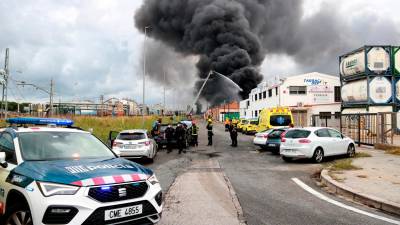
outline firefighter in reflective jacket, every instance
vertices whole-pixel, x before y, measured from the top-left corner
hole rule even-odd
[[[192,137],[192,142],[193,146],[197,147],[198,145],[198,132],[199,128],[197,126],[195,122],[192,122],[192,129],[191,127],[192,131],[191,135]]]

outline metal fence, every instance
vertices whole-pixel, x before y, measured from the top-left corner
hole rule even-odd
[[[313,115],[311,119],[312,121],[312,126],[331,127],[339,130],[345,135],[351,138],[359,145],[374,145],[378,143],[385,144],[393,144],[394,136],[397,129],[397,113],[371,113],[349,114]]]

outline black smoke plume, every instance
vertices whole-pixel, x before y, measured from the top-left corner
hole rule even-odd
[[[259,71],[259,66],[263,61],[267,50],[262,43],[269,43],[277,49],[286,44],[281,41],[282,35],[292,34],[292,29],[296,24],[296,20],[301,14],[300,6],[301,2],[297,0],[274,1],[270,0],[146,0],[135,16],[136,27],[143,31],[144,27],[151,26],[150,36],[161,41],[184,55],[196,55],[200,57],[197,63],[198,75],[203,80],[212,69],[225,75],[231,79],[242,88],[241,97],[247,97],[249,93],[263,78]],[[203,91],[202,96],[212,104],[220,103],[226,100],[238,99],[237,91],[224,80],[214,75]],[[273,29],[278,29],[282,31],[271,32],[271,36],[266,34]],[[198,80],[197,89],[201,86],[202,80]]]
[[[400,32],[395,22],[389,18],[377,18],[376,14],[369,10],[355,14],[349,22],[348,17],[339,14],[341,5],[335,1],[322,3],[319,10],[311,16],[303,16],[303,0],[146,0],[135,16],[136,27],[141,30],[146,26],[152,26],[150,36],[164,43],[185,56],[198,56],[197,69],[199,78],[205,78],[210,70],[214,70],[229,77],[243,89],[240,97],[247,97],[248,93],[261,81],[262,77],[259,72],[259,67],[266,55],[285,55],[294,60],[296,64],[302,66],[296,71],[287,71],[285,75],[290,75],[314,71],[332,74],[338,74],[337,60],[338,56],[364,45],[397,44]],[[212,80],[208,83],[203,93],[202,97],[212,104],[220,103],[224,101],[237,98],[237,90],[218,77],[214,76]],[[266,64],[270,67],[284,68],[283,64]],[[197,88],[201,85],[202,80],[198,79]]]

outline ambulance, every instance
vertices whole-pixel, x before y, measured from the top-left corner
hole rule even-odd
[[[269,108],[263,109],[260,113],[258,121],[257,132],[261,132],[272,128],[289,127],[292,123],[293,126],[293,117],[291,111],[288,107],[276,107],[274,108]]]

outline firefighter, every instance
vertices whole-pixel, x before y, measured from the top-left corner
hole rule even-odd
[[[174,133],[175,131],[171,124],[169,124],[165,131],[165,137],[167,141],[167,153],[170,153],[172,151],[173,147],[172,145],[173,145],[172,141],[174,137]]]
[[[154,122],[152,127],[151,134],[154,137],[159,135],[160,134],[160,130],[162,121],[162,119],[160,118]]]
[[[198,131],[199,129],[194,121],[192,123],[191,134],[192,138],[192,142],[193,146],[197,147],[198,145]]]
[[[227,118],[224,123],[225,127],[225,132],[229,131],[229,127],[231,122],[232,121]]]
[[[180,123],[179,123],[175,131],[176,141],[177,139],[177,144],[179,152],[177,153],[181,154],[182,152],[186,153],[186,150],[184,150],[185,136],[186,132],[182,124]]]
[[[213,142],[213,129],[212,120],[210,119],[208,119],[207,127],[205,128],[207,128],[208,140],[208,146],[212,146]]]
[[[230,121],[229,130],[231,141],[231,146],[233,147],[237,147],[237,138],[238,134],[237,133],[237,129],[235,125],[233,123],[231,119]]]

